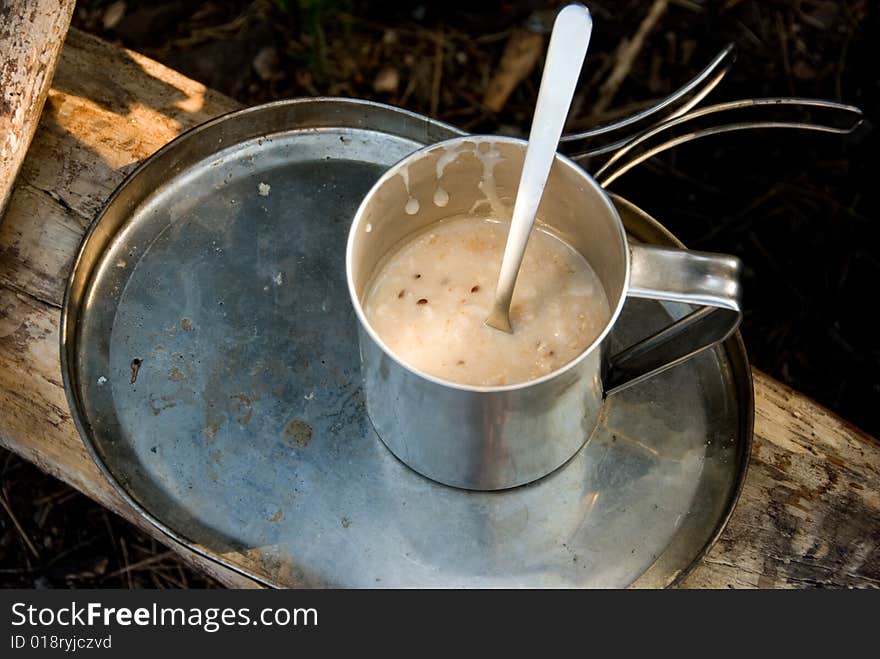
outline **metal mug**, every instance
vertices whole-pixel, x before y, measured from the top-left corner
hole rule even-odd
[[[584,255],[603,284],[612,312],[601,334],[572,361],[555,371],[532,381],[504,386],[472,386],[445,381],[418,371],[396,358],[369,324],[361,305],[376,269],[399,244],[439,220],[463,214],[498,214],[490,201],[502,204],[509,218],[527,145],[523,140],[494,136],[466,136],[449,140],[418,150],[389,169],[365,196],[353,220],[347,244],[346,268],[349,291],[359,323],[359,339],[367,412],[381,440],[404,463],[425,476],[448,485],[477,490],[497,490],[521,485],[545,476],[564,464],[586,443],[598,423],[605,396],[662,371],[729,337],[740,321],[740,261],[735,257],[629,243],[616,209],[601,187],[579,166],[557,154],[538,212],[538,221]],[[607,340],[628,296],[689,303],[699,307],[660,331],[614,355]],[[486,195],[488,179],[494,180],[494,195]],[[442,206],[434,201],[438,187],[447,193],[439,199]]]

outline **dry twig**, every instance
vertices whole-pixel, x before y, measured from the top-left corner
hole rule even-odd
[[[5,489],[0,494],[0,503],[9,517],[20,536],[28,548],[37,560],[40,560],[40,555],[38,551],[28,535],[23,528],[12,510],[11,506],[8,504]]]
[[[531,73],[544,49],[545,37],[541,34],[520,30],[511,33],[498,66],[487,87],[483,101],[483,105],[489,110],[496,113],[501,111],[515,88]]]
[[[430,106],[430,115],[435,118],[438,114],[443,65],[443,60],[445,40],[443,30],[436,35],[434,64]]]
[[[165,551],[134,563],[128,564],[122,568],[108,574],[103,578],[106,580],[129,573],[168,559],[173,559],[175,555],[173,551]]]
[[[599,93],[599,98],[593,109],[593,115],[602,115],[610,105],[623,82],[629,73],[644,44],[645,40],[666,10],[669,0],[655,0],[631,39],[622,42],[617,52],[615,65],[608,78],[602,86]]]

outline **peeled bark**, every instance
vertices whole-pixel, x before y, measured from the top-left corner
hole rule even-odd
[[[75,0],[0,0],[0,215],[5,209],[16,177],[36,128],[47,95],[64,38],[69,26]]]

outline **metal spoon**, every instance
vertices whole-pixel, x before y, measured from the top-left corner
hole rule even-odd
[[[579,4],[570,4],[563,8],[556,17],[550,40],[521,176],[492,309],[486,324],[496,329],[512,333],[509,315],[510,306],[516,281],[528,240],[556,152],[592,32],[592,18],[587,8]]]

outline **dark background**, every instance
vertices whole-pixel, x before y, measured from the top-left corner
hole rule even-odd
[[[675,0],[668,3],[606,111],[593,111],[622,41],[632,37],[654,2],[588,2],[594,17],[594,33],[569,125],[571,131],[602,124],[663,98],[697,73],[728,42],[736,42],[739,55],[732,71],[708,102],[763,96],[809,96],[860,105],[869,121],[854,135],[846,137],[786,131],[727,134],[681,147],[639,167],[610,187],[661,220],[691,248],[737,254],[746,264],[743,333],[753,365],[808,395],[872,434],[880,434],[880,350],[873,321],[880,275],[878,188],[874,165],[880,107],[878,5],[868,0],[817,1],[799,0]],[[76,26],[146,54],[249,105],[293,96],[336,95],[380,100],[434,116],[472,131],[526,135],[540,77],[540,63],[496,115],[483,107],[482,98],[511,33],[528,25],[550,25],[558,3],[527,0],[428,3],[411,0],[368,2],[334,0],[130,1],[82,0],[74,16]],[[177,587],[213,585],[182,566],[170,552],[78,493],[8,453],[0,452],[0,586],[53,587]]]

